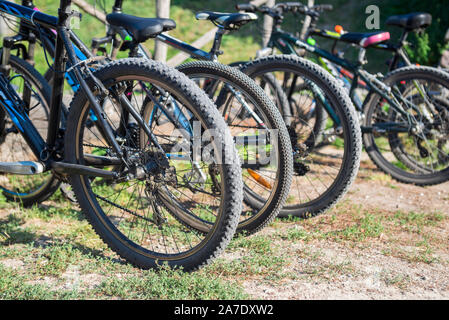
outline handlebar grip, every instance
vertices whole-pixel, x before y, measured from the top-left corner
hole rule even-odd
[[[298,2],[282,2],[284,3],[280,3],[276,4],[276,7],[281,8],[284,10],[291,10],[304,7],[304,5],[302,3]]]
[[[247,3],[248,4],[238,4],[235,6],[237,10],[249,12],[255,12],[257,7],[251,4]]]
[[[331,4],[323,4],[315,6],[316,9],[323,11],[329,11],[333,10],[333,5]]]
[[[289,7],[293,8],[298,7],[303,7],[304,5],[302,3],[298,2],[285,2],[285,4]]]

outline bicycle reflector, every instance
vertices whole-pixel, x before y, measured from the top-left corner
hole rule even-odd
[[[344,31],[342,26],[340,25],[335,25],[334,29],[337,33],[342,34],[343,34]]]
[[[312,46],[315,46],[316,42],[316,40],[310,37],[307,39],[307,43]]]
[[[272,187],[270,183],[264,178],[253,170],[248,168],[247,170],[250,175],[261,185],[267,188],[268,189],[272,189]]]

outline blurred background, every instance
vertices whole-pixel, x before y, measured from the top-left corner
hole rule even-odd
[[[422,34],[414,34],[409,37],[410,47],[409,54],[414,62],[425,65],[439,65],[443,51],[448,47],[445,41],[445,36],[449,27],[449,19],[448,0],[383,0],[379,1],[371,0],[303,0],[304,3],[325,4],[333,4],[333,11],[323,13],[318,24],[318,28],[325,28],[333,30],[335,25],[342,25],[345,31],[358,32],[370,32],[366,27],[365,22],[369,14],[365,13],[366,7],[370,5],[377,5],[380,10],[380,29],[390,32],[393,40],[398,39],[401,30],[397,28],[384,26],[384,21],[391,15],[415,12],[427,12],[433,15],[432,25]],[[170,18],[176,21],[178,27],[169,34],[191,44],[213,28],[211,21],[196,21],[195,13],[202,10],[209,10],[227,12],[236,12],[235,5],[239,3],[244,3],[249,1],[236,0],[125,0],[123,13],[145,17],[155,17],[157,4],[161,13],[161,8],[164,16],[168,13]],[[263,22],[264,18],[259,15],[259,21],[242,27],[239,32],[234,32],[224,37],[222,49],[224,53],[220,58],[221,63],[228,63],[253,58],[257,50],[261,48],[262,40]],[[75,32],[88,44],[93,37],[100,37],[105,35],[105,26],[100,20],[86,13],[85,8],[76,8],[83,13],[80,29]],[[386,70],[386,60],[392,55],[387,52],[376,51],[370,50],[368,54],[368,70],[382,71]],[[114,0],[84,0],[73,2],[82,6],[86,6],[99,16],[107,12],[111,12]],[[300,32],[304,17],[288,14],[283,25],[284,29],[293,33]],[[47,13],[56,15],[60,0],[34,0],[35,5],[41,10]],[[355,57],[356,51],[346,44],[340,44],[340,49],[345,50],[345,56],[349,58]],[[46,70],[43,54],[39,53],[37,67],[41,71]],[[166,58],[169,61],[179,52],[175,49],[167,47]],[[318,45],[329,48],[332,44],[323,39],[319,39]],[[145,44],[149,50],[153,52],[155,46],[154,41],[150,40]],[[201,47],[207,51],[211,46],[211,40]],[[7,26],[3,25],[2,33],[7,33]]]

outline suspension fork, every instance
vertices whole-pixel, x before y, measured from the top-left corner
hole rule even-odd
[[[427,109],[423,109],[418,107],[413,104],[412,104],[403,98],[401,92],[395,87],[393,87],[392,91],[392,95],[395,100],[401,102],[405,105],[418,112],[418,113],[422,112],[424,117],[429,121],[433,120],[433,116]],[[416,118],[411,114],[403,109],[401,106],[393,105],[394,108],[407,118],[410,123],[411,118],[412,119],[413,119],[416,125],[417,121]],[[418,92],[420,92],[420,95],[425,93],[421,93],[419,89],[417,88]],[[401,113],[403,112],[404,114]]]
[[[225,83],[221,89],[218,95],[218,99],[227,99],[223,97],[225,97],[229,92],[232,93],[235,98],[241,103],[243,107],[248,113],[263,129],[267,129],[266,125],[265,125],[263,120],[259,117],[255,111],[251,109],[242,93],[234,88],[229,84]],[[208,87],[206,92],[210,95],[213,95],[217,87],[218,81],[213,81],[213,84],[209,87]],[[229,103],[227,103],[223,111],[223,115],[226,120],[226,114],[229,109]]]
[[[413,83],[416,88],[421,96],[424,100],[426,105],[430,111],[430,114],[428,110],[424,109],[423,112],[426,117],[429,121],[433,120],[433,116],[437,111],[427,98],[424,88],[415,80],[413,80]],[[400,57],[404,62],[407,66],[413,65],[412,64],[405,51],[401,47],[397,52],[395,56],[397,62],[398,58]],[[408,33],[404,33],[402,37],[401,38],[401,43],[406,40],[405,39]],[[394,63],[393,68],[397,67]]]
[[[10,61],[11,51],[16,43],[24,40],[28,40],[30,43],[30,48],[27,53],[25,48],[23,54],[24,58],[28,62],[33,59],[30,59],[29,52],[32,52],[34,56],[34,46],[36,39],[34,35],[30,33],[29,38],[30,39],[25,39],[22,35],[18,35],[11,37],[6,37],[3,39],[3,43],[2,62],[0,68],[1,72],[5,75],[6,78],[9,78],[10,73],[11,69]],[[25,104],[25,106],[30,107],[31,98],[32,94],[31,89],[24,81],[23,95],[22,99]]]
[[[400,105],[396,96],[392,90],[392,88],[385,84],[374,76],[363,70],[359,70],[360,78],[368,84],[370,88],[370,92],[376,93],[390,104],[392,108],[405,118],[409,118],[409,113],[406,112]],[[398,98],[407,105],[409,104],[403,100],[401,95],[399,91]]]
[[[70,1],[66,0],[66,5],[61,7],[59,14],[58,33],[56,44],[54,85],[54,89],[52,94],[50,120],[50,125],[55,126],[55,130],[49,130],[48,140],[48,144],[50,148],[54,147],[56,140],[56,136],[59,126],[63,92],[63,88],[66,69],[67,57],[71,64],[76,77],[91,106],[98,120],[99,124],[104,131],[105,138],[119,158],[125,163],[124,155],[119,145],[114,136],[113,131],[106,119],[106,115],[83,77],[77,64],[77,58],[71,43],[69,35],[70,29],[68,28],[71,15],[68,11]],[[97,86],[101,85],[100,80],[93,78]],[[99,86],[98,90],[102,90]]]
[[[329,103],[320,88],[311,81],[307,79],[304,79],[304,82],[309,86],[315,97],[316,98],[320,101],[333,121],[336,127],[340,127],[341,125],[341,121],[335,111]],[[292,84],[290,88],[289,96],[289,100],[290,100],[294,92],[296,86],[296,82],[299,76],[295,74],[293,78]]]
[[[362,112],[363,104],[359,96],[355,90],[357,86],[352,86],[350,81],[348,79],[348,75],[343,72],[343,67],[336,66],[326,58],[320,56],[319,59],[321,66],[334,76],[338,81],[342,83],[345,88],[349,91],[349,95],[357,110],[357,111]],[[355,73],[351,81],[354,83],[358,84],[359,79],[357,73]]]

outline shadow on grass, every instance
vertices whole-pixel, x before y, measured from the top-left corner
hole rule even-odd
[[[25,229],[21,228],[21,225],[24,224],[24,220],[21,218],[13,214],[9,214],[5,219],[0,220],[0,244],[5,245],[16,244],[20,243],[25,244],[31,243],[39,237],[35,233]]]
[[[116,264],[122,265],[126,265],[129,263],[128,262],[118,257],[111,257],[104,254],[102,250],[100,250],[88,247],[79,243],[75,243],[71,245],[74,249],[78,250],[84,255],[96,258],[100,258],[102,260]]]
[[[28,244],[35,248],[44,249],[52,247],[56,247],[65,244],[70,244],[74,250],[79,251],[82,255],[101,259],[110,262],[125,265],[128,263],[120,258],[116,258],[105,255],[103,251],[98,249],[92,248],[76,242],[67,242],[63,239],[58,238],[45,235],[39,234],[23,227],[26,221],[26,220],[15,214],[10,214],[5,218],[0,220],[0,245]],[[79,215],[79,220],[83,220],[84,218],[81,212]],[[44,206],[49,208],[55,208],[53,207]],[[43,206],[40,205],[41,209]]]

